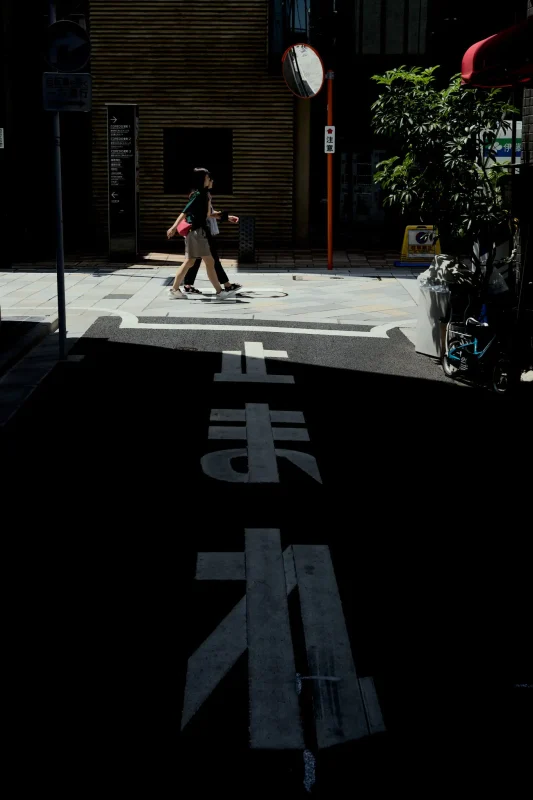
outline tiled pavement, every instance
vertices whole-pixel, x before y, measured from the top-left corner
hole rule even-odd
[[[350,324],[377,325],[397,322],[408,328],[414,327],[417,305],[416,270],[399,270],[363,268],[339,268],[330,273],[325,269],[263,269],[256,267],[234,269],[229,260],[222,260],[231,280],[237,280],[253,294],[226,301],[217,302],[209,298],[212,289],[203,270],[199,274],[196,286],[208,296],[184,301],[173,300],[168,295],[168,285],[174,273],[175,263],[147,268],[141,263],[134,268],[90,267],[67,270],[65,279],[69,336],[79,336],[99,316],[112,314],[116,310],[127,311],[139,317],[155,317],[242,318],[262,320],[322,323],[326,325]],[[0,302],[3,317],[28,317],[54,315],[57,309],[55,272],[41,270],[0,272]]]

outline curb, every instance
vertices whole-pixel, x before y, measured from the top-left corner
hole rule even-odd
[[[0,381],[5,374],[31,350],[49,335],[55,332],[58,328],[58,317],[45,321],[35,321],[33,328],[14,344],[8,352],[4,354],[0,354]],[[3,322],[10,322],[9,318]]]
[[[58,319],[54,317],[51,321],[36,325],[36,331],[31,331],[18,342],[18,346],[10,351],[5,357],[5,361],[12,360],[12,367],[0,377],[0,430],[4,428],[41,382],[58,362],[58,342],[49,335],[57,330],[58,324]],[[12,351],[16,349],[16,356]]]

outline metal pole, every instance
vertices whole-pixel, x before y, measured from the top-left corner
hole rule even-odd
[[[54,152],[55,182],[56,226],[56,260],[57,282],[58,318],[59,348],[59,358],[63,361],[66,357],[66,309],[65,294],[63,218],[62,193],[61,153],[60,112],[54,112],[53,118]],[[49,21],[51,25],[56,22],[56,2],[49,2]]]
[[[332,153],[327,153],[327,232],[328,264],[328,270],[333,270],[333,159],[334,157]],[[333,125],[333,81],[334,73],[330,70],[327,74],[327,126]]]

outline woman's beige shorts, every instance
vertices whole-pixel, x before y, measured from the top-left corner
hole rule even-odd
[[[212,256],[206,234],[203,229],[197,229],[199,230],[190,231],[185,240],[185,253],[187,259],[194,259],[208,257]]]

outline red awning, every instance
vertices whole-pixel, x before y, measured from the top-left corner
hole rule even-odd
[[[463,83],[476,87],[488,88],[497,87],[510,87],[522,83],[527,83],[533,80],[533,16],[530,16],[522,22],[473,45],[466,52],[462,61],[462,73]]]

